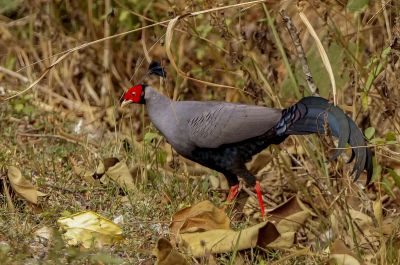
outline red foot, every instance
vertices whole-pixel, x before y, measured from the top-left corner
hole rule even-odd
[[[264,220],[265,213],[265,210],[262,196],[261,189],[259,181],[256,181],[255,190],[257,194],[258,201],[261,209],[261,215]]]
[[[239,188],[239,184],[233,186],[232,187],[231,185],[228,196],[226,201],[228,202],[232,202],[236,197],[238,194]]]

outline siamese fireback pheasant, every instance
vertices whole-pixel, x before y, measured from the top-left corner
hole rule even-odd
[[[347,143],[353,147],[351,160],[355,159],[353,172],[355,176],[353,180],[357,180],[364,169],[367,171],[367,184],[371,180],[372,172],[372,158],[371,151],[367,148],[361,131],[351,119],[339,108],[331,104],[327,100],[320,97],[305,97],[297,103],[286,109],[279,109],[250,105],[212,101],[174,101],[156,91],[150,86],[141,84],[132,87],[123,94],[122,106],[131,103],[145,104],[151,121],[166,139],[179,154],[202,165],[224,174],[230,186],[228,201],[234,199],[238,191],[239,184],[238,177],[242,178],[246,184],[255,187],[260,205],[262,217],[264,214],[264,208],[260,186],[254,175],[249,172],[245,165],[253,156],[272,144],[278,144],[285,140],[289,135],[302,135],[316,133],[323,134],[327,123],[332,134],[338,138],[338,148],[331,159],[336,159],[341,153]]]

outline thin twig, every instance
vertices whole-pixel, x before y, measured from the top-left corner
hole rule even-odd
[[[279,13],[282,17],[284,24],[288,31],[295,47],[297,54],[301,64],[302,64],[303,73],[305,74],[305,78],[307,82],[309,89],[312,95],[319,95],[319,91],[318,88],[314,82],[308,63],[303,47],[300,40],[297,28],[296,28],[291,19],[287,14],[285,9],[282,9]]]

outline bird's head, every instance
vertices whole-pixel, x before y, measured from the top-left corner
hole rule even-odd
[[[122,107],[131,103],[142,104],[146,103],[145,102],[145,89],[146,85],[142,84],[138,84],[128,89],[124,94],[122,98],[122,100],[121,107]]]

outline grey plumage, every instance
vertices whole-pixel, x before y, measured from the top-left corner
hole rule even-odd
[[[185,145],[184,153],[189,153],[196,148],[216,148],[224,144],[228,144],[238,142],[261,135],[274,126],[281,116],[281,110],[277,109],[249,105],[212,101],[173,101],[157,92],[156,90],[150,87],[146,87],[145,98],[148,113],[153,123],[173,146],[178,145]]]
[[[153,88],[145,86],[144,100],[151,121],[178,153],[196,162],[225,174],[231,186],[237,184],[237,176],[243,177],[247,183],[253,185],[256,178],[246,169],[245,164],[251,157],[271,144],[278,144],[292,134],[324,133],[324,124],[328,124],[334,136],[339,138],[338,148],[344,148],[347,143],[353,146],[366,146],[361,132],[350,118],[340,109],[330,104],[327,100],[317,97],[308,97],[303,99],[289,108],[284,110],[264,107],[223,102],[173,101],[159,93]],[[355,160],[354,172],[356,180],[365,168],[368,174],[367,181],[368,183],[372,174],[371,154],[368,148],[362,147],[352,149]],[[334,154],[333,159],[337,158],[343,150],[339,150]]]

